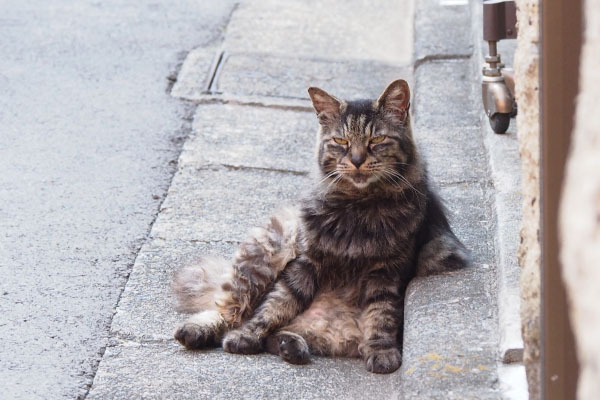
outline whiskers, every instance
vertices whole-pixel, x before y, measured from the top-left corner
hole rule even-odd
[[[325,192],[328,192],[330,188],[342,179],[342,172],[336,169],[334,169],[334,170],[325,175],[318,183],[319,186],[324,185],[327,180],[331,179],[324,188]]]
[[[336,170],[333,170],[324,176],[318,183],[319,185],[323,184],[326,180],[335,176],[339,174],[340,173]]]
[[[383,166],[377,170],[377,174],[384,180],[393,186],[399,189],[404,189],[405,186],[409,187],[416,195],[420,195],[424,197],[426,196],[417,189],[397,170],[391,167],[394,165],[401,164],[408,165],[404,163],[391,163]]]
[[[323,176],[318,183],[325,192],[329,192],[338,183],[346,177],[355,186],[362,189],[375,179],[379,179],[387,185],[399,191],[402,191],[407,188],[413,191],[415,195],[425,197],[425,194],[418,190],[397,168],[397,166],[404,165],[410,165],[405,163],[399,162],[384,163],[378,162],[370,162],[365,168],[360,170],[361,174],[369,176],[363,187],[353,181],[351,176],[356,170],[344,164],[338,164],[335,169]]]

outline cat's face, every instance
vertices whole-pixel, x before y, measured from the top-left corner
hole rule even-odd
[[[378,100],[342,101],[317,88],[309,88],[309,93],[320,122],[318,160],[324,183],[329,187],[333,186],[358,190],[368,190],[369,186],[376,184],[380,186],[398,187],[402,185],[403,173],[413,161],[414,151],[408,111],[410,95],[408,84],[403,80],[398,80],[391,83]]]

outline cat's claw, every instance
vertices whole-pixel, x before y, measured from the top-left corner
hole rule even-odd
[[[396,348],[390,348],[375,351],[366,357],[366,369],[370,372],[384,374],[391,373],[397,370],[401,364],[401,352]]]
[[[251,332],[239,329],[231,331],[226,334],[223,340],[223,348],[226,352],[240,354],[256,354],[262,351],[262,344],[259,337]]]

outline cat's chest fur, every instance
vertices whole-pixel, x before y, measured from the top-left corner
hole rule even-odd
[[[364,265],[399,257],[412,257],[414,233],[422,220],[419,205],[405,199],[383,197],[360,200],[314,200],[307,203],[302,210],[302,229],[304,240],[304,252],[314,261],[324,266],[344,264],[352,264],[359,268]]]

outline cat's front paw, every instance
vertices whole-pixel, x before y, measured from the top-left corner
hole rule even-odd
[[[242,329],[239,329],[228,332],[223,339],[223,349],[229,353],[244,354],[256,354],[262,351],[262,344],[260,338],[253,333]]]
[[[219,332],[215,331],[212,327],[203,326],[195,323],[186,322],[177,327],[174,336],[177,341],[188,349],[199,349],[209,347],[214,347],[218,346],[219,340]]]
[[[401,364],[401,352],[395,347],[393,348],[383,349],[374,351],[365,358],[366,369],[370,372],[384,374],[391,373],[397,370]]]

